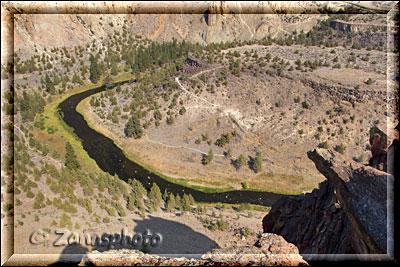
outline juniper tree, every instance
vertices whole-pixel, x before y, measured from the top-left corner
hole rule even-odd
[[[210,149],[208,153],[208,154],[203,156],[203,160],[202,161],[203,165],[207,165],[208,164],[213,160],[214,154],[212,149]]]
[[[252,166],[253,171],[257,173],[262,171],[262,159],[261,152],[257,152],[257,153]]]
[[[236,158],[235,165],[238,170],[241,169],[242,166],[246,164],[246,157],[242,154],[241,153],[237,159]]]

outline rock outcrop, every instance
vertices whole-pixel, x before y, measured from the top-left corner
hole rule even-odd
[[[371,31],[378,32],[376,31],[382,32],[386,32],[388,26],[384,25],[377,25],[365,23],[355,23],[338,20],[335,20],[330,22],[330,26],[334,29],[339,30],[345,32],[354,32]]]
[[[394,167],[390,166],[388,171],[388,153],[391,154],[389,158],[393,158],[393,149],[389,148],[393,141],[394,140],[399,138],[397,130],[393,130],[388,128],[384,126],[374,126],[370,131],[370,137],[369,141],[371,148],[372,157],[370,158],[369,165],[380,170],[393,174],[393,168]]]
[[[315,164],[317,169],[328,179],[321,183],[319,188],[304,196],[292,197],[286,197],[276,202],[269,213],[263,220],[263,232],[271,232],[283,236],[287,241],[295,244],[299,249],[301,254],[390,254],[392,248],[387,246],[388,226],[393,224],[387,221],[387,214],[393,210],[388,210],[388,189],[392,188],[394,178],[390,174],[345,158],[339,153],[324,149],[317,149],[308,152],[308,156]]]
[[[339,100],[346,101],[353,103],[377,100],[384,102],[390,105],[394,105],[395,102],[398,101],[398,95],[392,92],[373,90],[360,90],[353,88],[349,88],[337,85],[329,85],[306,79],[300,79],[300,82],[304,85],[313,88],[316,92],[321,93],[325,93],[329,96],[334,100],[339,101]],[[288,74],[285,78],[291,78]]]
[[[352,254],[354,251],[351,245],[351,239],[354,239],[350,230],[350,224],[334,194],[334,187],[327,181],[320,184],[320,187],[304,197],[298,196],[289,196],[281,198],[274,204],[270,212],[263,220],[263,228],[264,232],[276,233],[283,236],[289,242],[296,244],[302,254]]]
[[[124,249],[120,250],[111,250],[104,252],[93,251],[84,256],[81,263],[85,265],[106,266],[129,266],[136,265],[187,266],[203,265],[230,266],[244,265],[275,266],[309,266],[307,262],[299,255],[299,251],[294,245],[287,242],[280,236],[273,234],[262,234],[257,242],[252,246],[242,246],[227,248],[213,250],[196,259],[190,259],[183,257],[166,257],[155,255],[146,254],[140,251]]]

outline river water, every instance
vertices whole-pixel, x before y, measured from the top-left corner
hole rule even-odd
[[[264,192],[237,190],[220,193],[207,193],[199,191],[180,185],[172,183],[145,169],[139,165],[126,158],[121,149],[110,139],[90,128],[82,115],[75,110],[80,101],[94,94],[105,90],[104,85],[87,91],[70,96],[59,105],[59,107],[63,114],[63,118],[66,124],[73,128],[76,135],[81,139],[83,147],[91,158],[93,158],[102,170],[112,175],[117,174],[120,179],[126,181],[130,178],[134,178],[141,182],[145,188],[149,189],[155,181],[162,193],[166,188],[168,192],[181,195],[190,193],[197,202],[215,202],[230,203],[234,204],[239,203],[249,203],[270,206],[279,198],[284,195],[268,192]]]

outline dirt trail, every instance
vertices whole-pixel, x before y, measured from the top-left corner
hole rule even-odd
[[[179,82],[179,77],[175,77],[175,80],[183,91],[191,96],[204,102],[209,105],[209,107],[205,106],[197,106],[191,108],[204,108],[215,109],[219,111],[229,118],[230,120],[244,132],[248,127],[243,127],[240,123],[237,117],[241,116],[240,112],[235,110],[229,109],[223,109],[220,105],[211,103],[207,99],[200,97],[189,91]],[[206,154],[208,153],[197,149],[185,146],[175,146],[169,145],[153,140],[146,136],[148,142],[164,146],[170,148],[179,148],[188,149],[202,154]],[[206,72],[208,72],[223,68],[224,67],[220,66],[211,69],[205,70],[191,76],[190,78],[194,78]],[[224,154],[214,154],[214,156],[220,157],[224,157]]]
[[[197,149],[185,146],[175,146],[167,145],[163,143],[157,141],[151,140],[147,135],[147,141],[152,143],[164,146],[170,148],[182,148],[187,149],[207,155],[209,153]],[[223,157],[225,156],[222,154],[214,154],[214,156]]]
[[[241,125],[244,124],[240,121],[239,117],[241,117],[241,115],[238,110],[226,109],[217,104],[214,104],[208,101],[207,99],[200,97],[189,91],[180,83],[179,78],[180,77],[176,77],[175,80],[183,91],[192,96],[210,105],[211,107],[216,109],[232,120],[235,125],[236,125],[244,132],[249,129],[249,126],[245,125]],[[205,70],[191,76],[190,78],[194,78],[203,73],[208,72],[222,68],[221,66],[219,67],[214,68],[207,70]],[[205,108],[207,107],[202,107]]]

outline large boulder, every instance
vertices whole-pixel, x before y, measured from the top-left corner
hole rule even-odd
[[[216,249],[202,256],[202,259],[219,264],[240,265],[244,266],[247,265],[270,266],[308,266],[308,263],[303,260],[302,256],[300,256],[298,248],[294,245],[288,242],[281,236],[269,233],[263,233],[258,240],[253,246],[237,246],[228,248]]]
[[[190,259],[183,257],[165,257],[156,255],[146,254],[140,251],[136,250],[123,249],[119,250],[111,250],[103,252],[93,251],[85,255],[80,265],[111,266],[131,266],[135,265],[140,266],[156,265],[167,266],[196,266],[200,265],[227,266],[253,265],[264,266],[309,266],[307,262],[303,260],[296,246],[287,242],[280,236],[273,234],[262,234],[257,242],[252,246],[236,246],[228,248],[216,249],[209,252],[196,259]]]

